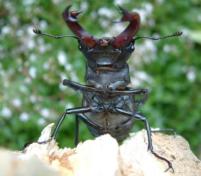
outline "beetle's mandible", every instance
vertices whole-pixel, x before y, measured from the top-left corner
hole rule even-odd
[[[168,169],[173,169],[171,162],[167,159],[157,154],[153,149],[151,134],[152,132],[149,124],[146,118],[138,112],[138,105],[143,103],[146,99],[148,93],[148,89],[134,89],[127,86],[130,82],[129,68],[127,61],[135,48],[135,41],[142,38],[156,40],[162,39],[175,36],[181,36],[180,32],[175,33],[167,36],[157,38],[151,37],[137,37],[136,34],[138,32],[140,25],[140,17],[138,13],[134,12],[130,12],[119,6],[122,16],[120,22],[129,22],[127,28],[117,36],[109,38],[96,38],[85,31],[77,21],[77,18],[80,13],[79,11],[70,11],[71,6],[68,6],[63,13],[63,18],[68,26],[74,34],[73,36],[67,35],[56,36],[44,33],[38,29],[33,29],[36,34],[47,36],[55,38],[72,37],[78,41],[79,46],[79,50],[83,53],[86,58],[86,72],[85,76],[86,80],[86,85],[82,85],[78,83],[65,79],[62,84],[69,87],[76,91],[80,91],[83,95],[83,103],[81,107],[66,109],[65,111],[59,119],[57,124],[52,134],[52,138],[56,138],[57,134],[62,123],[68,114],[75,114],[76,125],[75,136],[75,143],[78,144],[79,122],[81,119],[88,127],[90,131],[94,136],[98,136],[102,134],[109,133],[119,141],[121,141],[127,137],[135,121],[139,120],[143,122],[147,132],[148,142],[148,149],[158,158],[164,161],[168,164]],[[138,95],[142,96],[140,100],[135,99]]]

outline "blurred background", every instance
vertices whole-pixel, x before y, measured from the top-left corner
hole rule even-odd
[[[0,2],[0,129],[0,145],[12,149],[22,149],[25,144],[32,141],[36,141],[42,129],[48,124],[55,121],[66,108],[80,106],[82,96],[76,92],[63,86],[61,82],[65,78],[78,82],[84,83],[85,66],[85,59],[78,49],[78,45],[76,40],[72,38],[66,38],[58,40],[45,37],[36,36],[32,31],[35,24],[44,32],[55,34],[72,34],[63,21],[61,14],[67,5],[72,4],[72,9],[81,10],[83,11],[79,19],[80,24],[88,31],[96,37],[110,36],[114,36],[121,32],[127,24],[113,24],[112,21],[122,18],[116,5],[120,5],[130,11],[137,11],[141,17],[141,28],[137,35],[140,36],[159,36],[168,35],[178,31],[183,31],[183,36],[160,41],[144,40],[138,40],[135,45],[136,49],[129,61],[132,86],[135,88],[148,88],[150,92],[149,98],[145,104],[140,110],[148,119],[153,128],[171,128],[188,140],[194,152],[201,158],[201,47],[201,0],[185,0],[181,1],[173,0],[113,0],[109,1],[105,0],[98,1],[90,0],[77,0],[73,1],[63,0],[21,0],[21,2],[14,0],[4,0]],[[58,137],[59,144],[62,146],[73,146],[74,126],[74,119],[71,115],[63,124]],[[80,132],[82,141],[93,137],[89,133],[85,125],[82,122]],[[139,121],[133,128],[134,132],[144,127]]]

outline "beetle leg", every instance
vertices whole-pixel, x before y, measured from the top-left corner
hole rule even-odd
[[[77,119],[79,123],[79,119],[83,120],[87,125],[91,126],[96,129],[103,129],[101,127],[93,122],[87,118],[87,116],[81,113],[77,114],[76,113],[76,118],[79,118]],[[78,131],[80,130],[76,130],[75,137],[75,147],[78,143],[79,141],[78,134],[79,136]]]
[[[79,142],[79,117],[76,113],[75,120],[75,130],[74,134],[75,132],[74,143],[76,147]]]
[[[152,140],[151,135],[151,129],[147,120],[147,119],[139,114],[130,112],[122,109],[120,108],[115,108],[117,111],[118,112],[124,115],[130,116],[138,120],[140,120],[144,122],[147,133],[148,141],[148,150],[151,150],[149,151],[153,150]]]
[[[53,139],[55,139],[58,133],[59,129],[67,114],[76,114],[81,113],[90,112],[95,108],[91,107],[79,107],[81,108],[76,108],[66,109],[66,111],[59,117],[54,129],[51,135],[50,139],[46,140],[47,141],[37,142],[40,144],[48,143],[49,142]],[[79,124],[78,118],[76,115],[76,119],[75,124],[76,124],[75,129],[75,144],[77,140],[78,142],[78,138]]]
[[[51,139],[55,139],[58,133],[59,129],[67,114],[73,114],[84,113],[93,111],[93,107],[79,107],[81,108],[76,108],[66,109],[66,111],[62,114],[58,120],[54,130],[51,136]]]
[[[150,150],[153,155],[160,159],[164,161],[168,164],[168,168],[165,171],[165,172],[169,170],[170,169],[172,169],[173,173],[174,171],[174,170],[171,162],[167,159],[163,157],[156,153],[153,149],[151,134],[151,129],[149,124],[146,118],[146,117],[143,116],[137,113],[130,112],[122,109],[123,108],[117,108],[116,106],[115,110],[116,108],[116,111],[124,115],[130,116],[138,120],[140,120],[144,122],[147,133],[148,141],[148,150]]]
[[[39,144],[43,144],[48,142],[52,140],[53,139],[55,139],[61,126],[61,125],[65,118],[67,114],[76,114],[75,125],[75,133],[74,144],[77,145],[79,141],[79,119],[83,120],[85,123],[97,129],[97,128],[102,129],[100,126],[94,123],[86,117],[83,113],[91,112],[95,111],[99,111],[101,110],[97,107],[82,107],[80,108],[74,108],[68,109],[62,114],[58,120],[54,130],[51,136],[51,138],[46,141],[38,142]]]
[[[86,123],[91,126],[95,128],[101,128],[101,127],[91,121],[85,116],[84,115],[83,113],[94,112],[100,111],[102,110],[98,107],[78,107],[80,108],[76,108],[66,109],[66,110],[60,117],[58,120],[54,130],[51,136],[51,139],[55,139],[58,133],[59,129],[67,114],[76,114],[78,118],[83,120]]]

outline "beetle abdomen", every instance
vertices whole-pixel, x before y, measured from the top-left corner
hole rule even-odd
[[[88,125],[88,128],[93,136],[99,136],[103,134],[109,134],[115,138],[116,138],[118,142],[120,142],[125,139],[128,135],[133,125],[134,119],[126,116],[121,115],[114,113],[103,113],[95,114],[90,113],[86,114],[90,120],[91,121],[92,121],[100,127],[102,128],[95,128],[91,126]]]

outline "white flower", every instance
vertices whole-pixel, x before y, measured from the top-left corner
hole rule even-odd
[[[197,18],[198,22],[201,22],[201,14],[198,14]]]
[[[157,50],[155,45],[153,41],[149,40],[145,40],[145,41],[144,45],[146,49],[152,52],[156,52],[156,50]]]
[[[5,75],[6,74],[4,70],[3,71],[1,64],[0,66],[0,76],[3,78]]]
[[[151,83],[152,82],[152,78],[145,72],[141,71],[137,71],[137,73],[136,71],[134,75],[131,79],[131,82],[134,87],[136,87],[140,86],[142,82],[147,82]]]
[[[73,104],[71,103],[67,103],[65,107],[65,109],[73,108]]]
[[[137,78],[145,81],[150,81],[151,78],[150,77],[146,72],[140,71],[135,74],[137,76],[135,77],[139,77]]]
[[[144,7],[147,13],[147,15],[152,13],[153,9],[153,5],[150,3],[146,3],[145,2]]]
[[[165,45],[164,44],[163,51],[167,53],[170,52],[175,52],[176,51],[176,47],[172,45]]]
[[[76,72],[70,72],[70,76],[71,80],[75,81],[76,82],[80,81],[79,80],[78,76],[74,73]]]
[[[189,81],[192,82],[196,79],[196,75],[195,68],[191,67],[187,69],[186,76]]]
[[[108,8],[104,7],[103,7],[98,10],[98,14],[101,16],[105,16],[109,18],[113,17],[114,14],[113,11]]]
[[[17,16],[11,16],[10,19],[11,24],[15,25],[19,25],[19,20]]]
[[[36,76],[37,71],[35,67],[31,67],[29,70],[29,73],[32,78],[35,78]]]
[[[66,86],[62,85],[64,84],[59,84],[59,88],[60,90],[65,91],[66,90]]]
[[[81,1],[80,8],[82,11],[86,11],[88,8],[88,3],[85,1],[83,1],[82,3]]]
[[[31,37],[36,35],[33,31],[34,26],[32,25],[28,26],[27,29],[28,33]]]
[[[7,26],[4,26],[2,29],[2,33],[3,35],[8,34],[10,34],[12,30],[11,27]]]
[[[141,85],[141,81],[137,79],[132,77],[131,79],[131,83],[133,87],[139,87]]]
[[[11,116],[12,114],[11,110],[7,107],[3,107],[3,108],[1,112],[2,116],[7,117],[7,118]]]
[[[21,121],[25,122],[29,120],[29,116],[28,113],[24,112],[19,116],[21,117],[19,117]]]
[[[30,100],[32,103],[36,103],[37,99],[37,98],[35,95],[31,95],[30,98]]]
[[[43,20],[41,22],[40,20],[39,26],[41,30],[45,30],[47,27],[48,26],[47,21]]]
[[[182,35],[182,37],[190,38],[189,37],[191,33],[191,32],[188,28],[184,27],[181,27]]]
[[[37,123],[42,126],[46,124],[46,122],[44,118],[39,118],[41,119],[38,119]]]
[[[161,4],[164,3],[164,0],[156,0],[157,4]]]
[[[31,84],[32,81],[30,77],[26,77],[24,81],[26,84]]]
[[[113,36],[116,36],[117,35],[125,29],[125,24],[121,23],[116,23],[118,24],[113,24],[109,29],[108,33]]]
[[[33,61],[33,62],[37,60],[35,59],[37,59],[35,54],[31,54],[29,58],[29,60]]]
[[[58,61],[60,65],[66,65],[67,63],[67,55],[62,51],[61,50],[58,54]]]
[[[60,80],[62,80],[62,81],[68,77],[63,73],[60,73]]]
[[[44,53],[47,49],[45,45],[40,45],[39,48],[40,53]]]
[[[109,21],[100,19],[99,24],[100,22],[100,24],[103,28],[107,28],[109,25]]]
[[[27,93],[28,90],[26,86],[24,85],[20,85],[19,90],[23,93]]]
[[[40,113],[43,117],[49,117],[50,113],[49,109],[45,108],[41,110]]]
[[[33,4],[34,2],[34,0],[24,0],[22,1],[24,6],[29,6]]]
[[[12,100],[12,102],[13,106],[18,107],[20,107],[22,103],[20,99],[16,98]]]
[[[114,0],[114,4],[117,5],[122,5],[128,1],[126,0]]]
[[[35,44],[34,40],[31,39],[27,41],[26,45],[28,49],[32,49],[35,48],[36,45]]]
[[[72,71],[72,65],[70,64],[66,64],[65,66],[65,70],[68,71]]]
[[[44,39],[42,38],[38,38],[37,40],[39,52],[42,53],[46,52],[47,50],[51,48],[51,45],[45,44]]]
[[[55,4],[57,4],[61,3],[61,0],[53,0],[54,5]]]
[[[16,36],[19,37],[23,37],[24,35],[24,30],[20,29],[19,28],[16,32]]]
[[[43,68],[46,70],[49,70],[50,66],[48,62],[46,62],[43,64]]]

